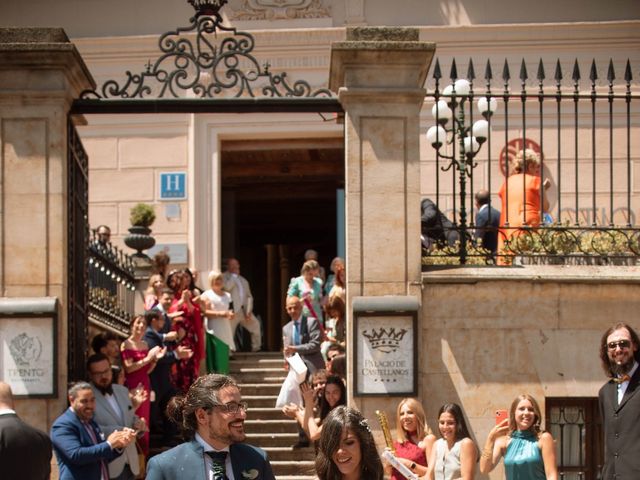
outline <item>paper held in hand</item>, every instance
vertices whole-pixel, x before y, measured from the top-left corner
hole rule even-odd
[[[419,477],[415,474],[407,467],[403,464],[392,454],[390,450],[386,449],[380,454],[387,462],[408,480],[418,480]]]
[[[303,400],[299,385],[305,381],[308,369],[306,365],[298,353],[293,354],[295,355],[285,358],[289,364],[289,372],[282,386],[276,402],[276,408],[281,408],[290,403],[303,406]]]

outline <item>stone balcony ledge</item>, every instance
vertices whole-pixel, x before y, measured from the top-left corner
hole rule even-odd
[[[640,284],[640,266],[575,266],[534,266],[512,267],[495,267],[491,266],[483,267],[451,266],[429,267],[429,270],[422,273],[422,284],[445,283],[475,283],[491,281],[522,281],[538,283],[554,282],[559,283],[585,283],[600,284],[605,283]]]

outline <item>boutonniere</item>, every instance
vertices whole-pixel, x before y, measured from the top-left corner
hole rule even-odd
[[[241,472],[242,479],[253,480],[257,478],[258,478],[259,474],[258,470],[254,469],[250,469],[250,470]]]

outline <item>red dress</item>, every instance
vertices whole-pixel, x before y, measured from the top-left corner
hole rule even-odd
[[[151,387],[148,372],[152,364],[148,364],[143,367],[131,373],[125,373],[125,384],[128,389],[134,389],[140,384],[142,384],[148,395],[146,400],[138,407],[135,413],[139,417],[144,419],[148,427],[150,424],[150,399]],[[148,349],[143,350],[123,349],[121,355],[123,360],[131,359],[135,362],[142,360],[147,356]],[[149,452],[149,432],[147,431],[139,441],[141,447],[147,456]]]
[[[408,440],[401,443],[394,442],[395,455],[399,458],[404,458],[423,466],[427,467],[427,461],[424,448],[420,448],[419,446]],[[399,473],[396,469],[392,469],[391,480],[405,480],[405,477]]]
[[[190,312],[185,305],[177,306],[181,296],[181,292],[174,299],[169,312],[183,311],[182,321],[178,321],[174,320],[172,324],[172,330],[177,331],[181,328],[185,330],[185,335],[179,344],[189,348],[193,351],[193,355],[189,358],[181,359],[177,362],[173,380],[176,387],[181,392],[186,393],[191,385],[199,375],[199,369],[200,363],[204,356],[205,341],[203,323],[199,306],[194,303]]]

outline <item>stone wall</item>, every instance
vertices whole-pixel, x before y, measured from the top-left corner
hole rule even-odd
[[[422,317],[420,363],[420,394],[430,426],[437,432],[437,411],[446,402],[457,402],[463,407],[480,448],[484,445],[488,431],[494,424],[495,409],[508,409],[512,400],[520,393],[531,393],[539,402],[544,411],[544,397],[595,397],[605,380],[598,357],[600,337],[607,328],[616,322],[627,321],[635,328],[640,328],[637,312],[640,308],[640,273],[637,268],[559,267],[529,267],[520,269],[465,268],[434,271],[423,274]],[[490,478],[501,478],[502,471],[497,468]]]

